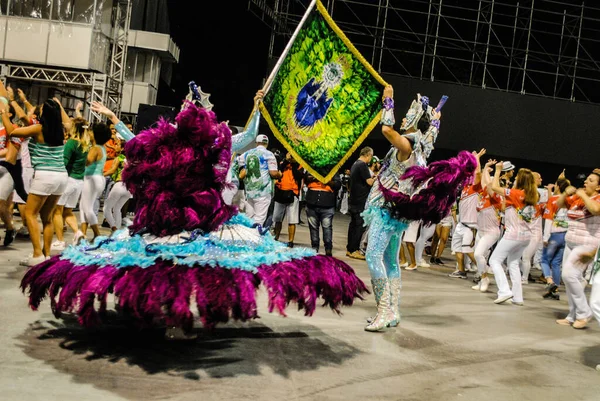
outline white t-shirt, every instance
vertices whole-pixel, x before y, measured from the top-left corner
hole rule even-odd
[[[277,161],[273,153],[262,146],[258,146],[246,152],[240,157],[240,168],[246,168],[246,176],[244,180],[245,189],[247,198],[254,199],[273,195],[274,187],[273,180],[268,171],[278,171]]]

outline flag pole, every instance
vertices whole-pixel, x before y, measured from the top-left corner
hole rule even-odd
[[[263,90],[266,96],[278,71],[283,63],[285,58],[292,46],[300,30],[304,24],[310,13],[316,5],[317,0],[312,0],[308,6],[306,11],[287,44],[275,66],[271,72],[264,85],[262,90]]]

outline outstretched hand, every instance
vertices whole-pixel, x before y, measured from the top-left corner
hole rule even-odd
[[[20,89],[17,89],[17,91],[19,98],[22,102],[26,102],[27,100],[25,93]]]
[[[496,171],[501,171],[503,169],[504,163],[505,162],[501,161],[495,164],[497,165],[495,167]]]
[[[491,166],[496,164],[498,162],[494,159],[490,159],[486,162],[485,167],[491,167]]]
[[[479,152],[473,151],[473,155],[478,159],[482,158],[480,157],[486,154],[486,149],[484,148],[482,148]]]
[[[105,116],[109,118],[115,117],[115,113],[109,109],[103,104],[99,102],[95,101],[93,101],[91,105],[91,110],[97,113]]]

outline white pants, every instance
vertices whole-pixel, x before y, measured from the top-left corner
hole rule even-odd
[[[90,225],[98,225],[98,219],[97,215],[94,211],[94,204],[96,200],[101,194],[105,186],[105,178],[101,175],[94,175],[90,176],[85,176],[83,186],[79,207],[80,209],[80,219],[82,223],[86,223]]]
[[[31,167],[23,167],[23,174],[22,174],[25,191],[29,194],[31,186],[32,179],[33,181],[34,169]],[[15,191],[14,194],[13,199],[15,203],[21,204],[25,204],[26,203]]]
[[[421,227],[421,231],[419,236],[415,244],[415,257],[417,263],[423,260],[423,254],[425,247],[426,242],[433,237],[436,227],[435,223],[430,225],[431,226],[426,226],[422,224]]]
[[[456,226],[452,236],[451,247],[452,251],[457,253],[461,253],[468,254],[474,252],[473,244],[474,236],[473,229],[477,228],[477,224],[469,224],[469,225],[459,222]]]
[[[417,240],[418,233],[420,225],[420,221],[411,221],[407,229],[404,231],[402,241],[408,243],[415,243]]]
[[[0,200],[7,201],[10,196],[13,192],[14,186],[14,182],[8,170],[4,166],[0,166]]]
[[[528,245],[528,241],[509,240],[502,238],[496,247],[490,258],[490,263],[498,289],[498,298],[513,295],[513,301],[518,302],[523,302],[521,275],[519,264],[523,252]],[[512,284],[512,289],[509,287],[507,278],[502,265],[503,260],[507,260],[507,264]]]
[[[587,284],[583,276],[588,264],[582,264],[579,260],[582,254],[596,251],[597,247],[589,245],[579,245],[567,243],[564,251],[561,277],[565,287],[568,298],[569,308],[569,313],[566,319],[572,322],[592,316],[592,310],[587,301],[584,290]],[[596,303],[595,307],[599,307]]]
[[[69,177],[67,182],[67,186],[64,193],[59,199],[57,205],[72,209],[76,207],[81,195],[82,190],[83,186],[83,180],[79,179],[75,179],[71,177]]]
[[[593,276],[592,281],[592,289],[590,297],[590,306],[593,314],[596,320],[600,323],[600,271]]]
[[[113,185],[105,202],[103,210],[104,216],[111,228],[115,227],[120,230],[122,222],[122,208],[128,200],[132,198],[132,194],[127,189],[123,182],[119,181]]]
[[[261,225],[265,222],[268,212],[272,197],[270,195],[252,199],[247,199],[246,204],[246,214],[249,218],[253,219],[255,223]]]
[[[237,185],[233,185],[230,181],[227,185],[232,185],[232,187],[225,187],[222,191],[222,197],[224,201],[227,205],[231,205],[233,204],[233,200],[238,191],[238,189]]]
[[[521,262],[522,280],[527,282],[532,263],[532,258],[533,258],[542,242],[542,236],[535,236],[531,238],[531,239],[528,245],[524,251]]]
[[[477,263],[478,272],[480,275],[487,272],[488,268],[486,257],[490,249],[498,240],[500,236],[499,229],[491,232],[486,232],[478,231],[476,239],[476,244],[474,254],[475,259]]]

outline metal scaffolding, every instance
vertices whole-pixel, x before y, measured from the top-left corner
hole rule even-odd
[[[0,64],[0,79],[33,82],[57,89],[67,96],[63,105],[66,109],[73,109],[77,100],[85,101],[88,105],[93,101],[100,101],[120,116],[127,56],[127,45],[131,16],[132,0],[115,0],[112,15],[112,36],[110,40],[110,50],[107,65],[108,74],[90,70],[85,71],[63,68],[5,63]],[[105,117],[93,112],[88,106],[86,118],[90,121],[94,118],[104,121]],[[130,115],[123,116],[125,122],[132,122],[134,118]]]
[[[364,56],[380,72],[440,82],[446,82],[495,90],[581,102],[600,103],[600,8],[587,5],[583,1],[537,0],[373,0],[364,1],[344,0],[322,0],[330,15]],[[248,0],[248,9],[272,29],[269,59],[278,57],[303,14],[309,0]]]
[[[116,0],[113,11],[113,36],[111,46],[111,56],[109,64],[110,68],[107,80],[107,91],[106,98],[107,102],[106,106],[120,116],[121,112],[121,105],[127,57],[127,45],[131,16],[132,5],[131,0]]]

